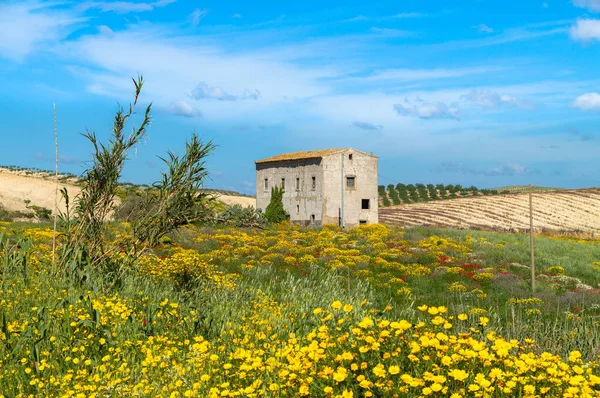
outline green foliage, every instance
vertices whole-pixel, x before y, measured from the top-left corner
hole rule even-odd
[[[265,226],[268,222],[264,214],[252,206],[244,207],[238,204],[231,205],[217,215],[215,221],[219,223],[236,227],[243,227],[245,228],[250,227],[261,228]]]
[[[152,247],[158,244],[159,240],[168,233],[190,223],[208,221],[212,217],[210,203],[215,198],[210,194],[201,190],[203,182],[209,174],[205,164],[205,159],[216,147],[210,142],[204,143],[194,133],[190,140],[186,142],[186,153],[181,157],[169,152],[166,159],[161,158],[169,171],[162,173],[162,180],[152,185],[153,189],[143,191],[141,205],[142,213],[140,217],[132,222],[133,249],[137,253],[144,250],[147,246]]]
[[[68,210],[64,217],[67,228],[67,240],[63,253],[63,263],[72,257],[74,252],[81,250],[85,251],[94,265],[98,265],[110,256],[106,248],[108,239],[105,223],[115,208],[116,189],[119,185],[119,179],[130,149],[137,145],[146,134],[146,128],[151,120],[150,116],[151,104],[146,109],[144,118],[139,128],[135,129],[127,138],[123,130],[129,118],[133,115],[143,84],[141,76],[137,81],[133,80],[135,87],[134,101],[126,112],[121,106],[117,112],[114,121],[111,141],[106,145],[99,143],[95,133],[88,131],[84,135],[92,144],[94,148],[92,167],[85,171],[81,180],[82,189],[72,213]],[[69,202],[67,189],[61,191],[67,203]]]
[[[400,204],[400,199],[398,193],[399,192],[395,189],[394,189],[393,185],[390,185],[391,187],[392,188],[388,187],[389,189],[389,195],[391,200],[394,205],[396,205]]]
[[[266,209],[265,214],[266,219],[270,222],[277,224],[282,222],[287,219],[287,214],[284,208],[282,199],[283,197],[284,189],[278,186],[274,186],[271,191],[271,199],[269,204]]]
[[[128,153],[146,134],[146,129],[150,122],[151,103],[146,109],[141,125],[126,137],[124,133],[125,126],[134,112],[143,84],[143,78],[139,77],[137,81],[133,80],[135,87],[135,97],[127,112],[121,106],[114,117],[112,136],[108,144],[99,143],[94,132],[83,134],[94,146],[92,166],[84,173],[81,182],[82,189],[74,209],[69,208],[69,196],[66,189],[61,190],[68,210],[61,217],[65,234],[61,260],[63,270],[78,279],[89,278],[91,269],[99,267],[116,276],[117,280],[124,269],[147,249],[156,245],[161,237],[183,225],[208,218],[209,212],[209,195],[199,190],[208,174],[205,164],[205,159],[215,147],[211,142],[203,143],[194,133],[186,145],[186,154],[180,157],[170,152],[164,161],[168,172],[162,172],[162,179],[150,189],[143,190],[138,198],[133,198],[124,208],[116,209],[116,200],[119,189],[123,190],[119,181]],[[131,222],[131,235],[124,260],[114,261],[114,254],[123,249],[112,245],[106,223],[114,214]]]
[[[31,205],[30,208],[34,211],[34,215],[37,219],[42,220],[50,220],[50,219],[52,215],[52,210],[39,206],[35,205]]]

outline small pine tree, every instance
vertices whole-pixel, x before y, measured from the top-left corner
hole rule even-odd
[[[271,194],[271,198],[270,202],[265,211],[265,217],[269,222],[274,223],[281,223],[287,219],[287,214],[284,208],[282,199],[283,197],[284,189],[276,186],[272,188]]]

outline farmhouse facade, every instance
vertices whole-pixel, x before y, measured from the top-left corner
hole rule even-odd
[[[306,225],[337,224],[344,227],[350,227],[360,224],[378,223],[378,160],[377,156],[348,148],[298,152],[279,155],[256,161],[256,207],[264,212],[271,199],[271,189],[276,186],[284,187],[283,204],[291,222]]]

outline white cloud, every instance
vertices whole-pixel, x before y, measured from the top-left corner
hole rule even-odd
[[[591,92],[593,93],[587,93],[580,96],[576,98],[572,104],[572,106],[584,111],[591,111],[600,112],[600,93]]]
[[[394,104],[394,109],[398,115],[403,116],[417,117],[423,119],[454,119],[459,120],[460,118],[458,105],[454,104],[447,105],[442,102],[438,102],[434,103],[425,101],[418,98],[417,100],[403,104]]]
[[[379,130],[383,128],[383,126],[361,121],[354,121],[352,124],[354,127],[365,130]]]
[[[426,14],[415,12],[408,12],[404,13],[399,13],[387,18],[394,19],[404,19],[415,18],[419,18],[427,16]]]
[[[585,8],[591,11],[596,12],[600,12],[600,0],[573,0],[573,3],[576,7]]]
[[[195,99],[216,99],[222,101],[233,101],[251,99],[255,100],[260,97],[260,93],[257,89],[253,90],[245,89],[241,95],[233,95],[229,94],[219,87],[210,86],[204,82],[200,82],[191,92],[190,96]]]
[[[576,40],[584,41],[589,41],[596,40],[600,41],[600,20],[590,19],[578,19],[575,25],[571,27],[569,32],[571,37]]]
[[[501,69],[496,67],[474,67],[472,68],[464,68],[448,69],[444,68],[434,69],[392,69],[376,71],[372,75],[362,78],[356,78],[356,80],[364,80],[369,81],[384,80],[407,81],[414,81],[442,79],[461,77],[477,74],[482,74],[497,71]]]
[[[235,18],[242,18],[242,15],[238,13],[235,13],[230,17]]]
[[[474,27],[480,32],[483,33],[493,33],[494,31],[494,29],[490,27],[485,24],[480,24]]]
[[[134,12],[142,12],[151,11],[155,8],[159,8],[164,7],[175,2],[177,0],[160,0],[153,2],[140,2],[118,1],[92,1],[80,3],[78,6],[83,11],[90,9],[97,9],[103,12],[114,12],[120,14],[124,14]]]
[[[172,102],[169,107],[164,110],[175,115],[186,117],[191,117],[202,116],[201,111],[191,105],[187,102],[182,100],[178,100]]]
[[[127,100],[131,94],[131,76],[143,75],[147,83],[141,100],[155,102],[158,108],[164,109],[187,94],[190,100],[197,96],[202,103],[202,113],[207,121],[231,120],[232,115],[244,115],[245,122],[280,124],[284,113],[305,111],[311,107],[310,98],[328,94],[331,89],[327,84],[322,83],[321,79],[332,75],[329,67],[297,66],[272,56],[262,56],[261,50],[236,53],[220,50],[213,38],[176,36],[171,29],[146,24],[129,26],[125,31],[116,31],[110,36],[94,34],[86,35],[58,46],[55,51],[60,55],[83,67],[68,69],[82,78],[90,92],[120,100]],[[197,88],[200,77],[202,82],[195,94],[189,92]],[[250,81],[254,87],[248,87]]]
[[[505,94],[500,94],[489,89],[475,89],[462,97],[484,108],[497,108],[503,106],[511,106],[523,109],[533,109],[533,106],[530,102],[521,100],[513,96]]]
[[[101,25],[97,27],[99,33],[103,35],[110,36],[114,34],[114,31],[109,27],[105,25]]]
[[[209,10],[207,9],[201,9],[197,8],[191,13],[189,17],[193,26],[195,27],[198,26],[199,22],[208,14]]]
[[[46,43],[56,42],[69,34],[76,25],[86,20],[71,12],[52,8],[51,4],[34,1],[16,3],[0,4],[0,55],[19,61]]]
[[[412,36],[414,32],[403,30],[388,28],[383,28],[373,27],[369,30],[374,34],[381,37],[405,37]]]

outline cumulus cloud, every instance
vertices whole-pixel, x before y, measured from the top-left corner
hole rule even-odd
[[[182,100],[173,101],[167,109],[166,107],[166,111],[170,113],[178,116],[189,117],[197,117],[202,116],[202,112],[187,102]]]
[[[526,166],[514,163],[508,163],[502,166],[493,168],[483,169],[474,168],[453,162],[442,162],[437,168],[438,171],[445,172],[454,172],[469,175],[479,175],[491,177],[502,176],[520,176],[529,173],[531,170]]]
[[[571,37],[576,40],[587,42],[591,41],[596,40],[600,41],[600,20],[592,19],[578,19],[575,25],[572,26],[569,31]]]
[[[494,29],[490,27],[485,24],[480,24],[474,27],[480,32],[483,33],[493,33],[494,31]]]
[[[361,121],[354,121],[352,124],[354,127],[365,130],[379,130],[383,128],[383,126]]]
[[[196,8],[189,16],[191,22],[194,27],[198,26],[199,22],[208,14],[208,9],[202,9]]]
[[[600,0],[574,0],[573,3],[576,7],[585,8],[591,11],[596,12],[600,12]]]
[[[578,97],[573,101],[572,106],[581,110],[586,111],[591,111],[600,112],[600,94],[595,92],[590,92],[592,93],[587,93],[582,95]]]
[[[407,100],[405,104],[394,104],[394,108],[398,115],[403,116],[417,117],[423,119],[454,119],[459,120],[460,118],[458,104],[453,104],[447,105],[442,102],[438,102],[434,103],[425,101],[421,99],[418,99],[414,101],[409,101]]]
[[[523,109],[533,109],[533,106],[530,102],[521,100],[513,96],[505,94],[500,94],[494,91],[487,89],[476,89],[461,97],[485,108],[497,108],[505,106],[517,107]]]
[[[191,97],[195,99],[215,99],[221,101],[253,100],[257,100],[260,96],[260,92],[257,90],[251,90],[247,89],[240,95],[233,95],[228,93],[221,88],[216,86],[210,86],[204,82],[200,82],[192,91],[190,94]]]

